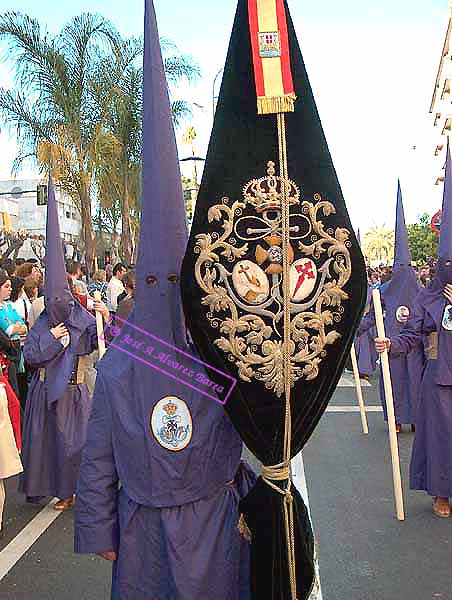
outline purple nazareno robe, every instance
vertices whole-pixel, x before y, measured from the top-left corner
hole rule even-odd
[[[24,421],[22,459],[25,470],[20,479],[19,490],[29,496],[53,496],[64,499],[71,497],[75,494],[82,451],[86,436],[86,430],[91,407],[91,398],[86,383],[76,384],[66,384],[63,392],[55,401],[49,397],[48,380],[41,381],[39,369],[44,368],[56,361],[69,364],[68,370],[72,372],[76,359],[74,354],[63,347],[62,343],[51,334],[47,315],[43,313],[28,335],[23,354],[28,364],[36,370],[29,388]],[[97,348],[97,335],[95,322],[80,336],[76,356],[89,354]]]
[[[139,336],[165,348],[176,360],[184,360],[175,348],[195,357],[187,360],[187,369],[204,370],[195,352],[188,344],[180,296],[179,275],[187,241],[186,219],[174,132],[154,10],[152,0],[146,0],[143,96],[143,146],[141,222],[137,264],[136,302],[133,311],[99,364],[86,443],[83,453],[75,510],[75,551],[81,553],[117,553],[113,568],[112,600],[249,600],[249,544],[239,533],[239,502],[254,483],[254,476],[241,462],[242,443],[222,405],[182,382],[131,353],[125,341]]]
[[[413,448],[410,470],[410,488],[420,490],[424,490],[432,496],[452,497],[452,376],[450,367],[451,355],[444,350],[452,345],[452,331],[445,330],[442,324],[447,303],[441,292],[433,299],[426,292],[421,292],[416,302],[407,325],[399,335],[391,339],[390,357],[404,356],[423,341],[424,337],[434,333],[438,334],[438,354],[432,353],[423,371],[420,388],[420,400],[416,424],[416,433]]]
[[[375,331],[375,327],[370,327],[370,328],[358,333],[354,342],[358,365],[358,369],[360,376],[370,377],[374,373],[378,356],[375,347],[374,339],[376,336]],[[369,284],[365,311],[365,315],[369,314],[372,297],[372,288]]]
[[[394,269],[392,278],[380,287],[381,302],[384,312],[384,320],[386,335],[390,338],[399,334],[402,330],[405,323],[401,317],[403,312],[409,315],[416,297],[421,289],[411,264],[411,258],[404,215],[400,182],[398,188],[396,210],[395,247]],[[409,354],[397,355],[390,355],[389,360],[394,401],[395,418],[396,424],[416,424],[417,407],[419,403],[420,385],[424,361],[424,350],[422,340],[411,347]],[[371,311],[363,320],[359,330],[361,334],[375,327],[375,313],[372,305]],[[379,386],[380,390],[380,397],[384,413],[385,421],[387,421],[387,411],[382,373],[380,368]]]

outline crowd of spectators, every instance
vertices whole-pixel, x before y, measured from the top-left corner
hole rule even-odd
[[[23,411],[26,401],[28,384],[32,374],[30,367],[25,363],[22,350],[27,334],[44,308],[44,281],[45,273],[36,259],[23,260],[7,258],[0,263],[0,376],[6,376],[19,399]],[[100,292],[101,299],[107,306],[113,319],[118,312],[118,316],[126,320],[133,307],[135,294],[135,271],[122,263],[103,269],[99,269],[89,277],[86,268],[77,261],[69,260],[66,265],[69,286],[75,298],[88,310],[93,310],[94,292]]]
[[[393,267],[382,264],[376,267],[368,267],[367,272],[369,282],[373,288],[378,288],[391,279],[393,271]],[[417,266],[413,266],[420,284],[425,287],[429,285],[435,274],[436,266],[436,261],[432,260],[423,265]]]

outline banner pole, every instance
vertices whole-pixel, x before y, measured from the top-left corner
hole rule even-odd
[[[386,350],[380,354],[388,419],[390,447],[391,451],[392,466],[397,519],[401,521],[405,519],[399,455],[395,419],[393,396],[390,371],[388,355],[388,351]],[[386,337],[384,325],[380,294],[379,289],[373,289],[373,301],[375,313],[378,337],[382,339]]]

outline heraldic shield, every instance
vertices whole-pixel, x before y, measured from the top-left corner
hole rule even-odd
[[[204,361],[232,375],[238,381],[225,407],[244,442],[265,466],[256,486],[241,503],[241,528],[251,534],[252,597],[256,600],[302,600],[314,593],[314,543],[306,507],[290,479],[290,459],[302,449],[323,413],[339,379],[365,305],[367,285],[363,258],[351,224],[322,128],[286,2],[282,0],[239,0],[206,163],[181,276],[185,317],[195,344]]]

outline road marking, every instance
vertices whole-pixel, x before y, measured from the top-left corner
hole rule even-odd
[[[307,508],[309,516],[312,522],[306,478],[302,455],[301,451],[291,462],[293,481],[302,496]],[[320,583],[319,565],[316,562],[316,572],[319,589],[316,596],[315,595],[316,600],[322,600],[322,593]]]
[[[332,405],[327,407],[326,412],[335,413],[356,413],[360,412],[360,407],[354,405],[350,406]],[[366,412],[370,412],[379,413],[383,412],[382,406],[366,406]]]
[[[344,371],[336,387],[351,387],[355,388],[355,384],[356,385],[353,373],[348,372]],[[360,379],[361,387],[372,387],[372,384],[366,379]]]
[[[55,520],[61,515],[62,511],[55,511],[53,506],[57,500],[56,498],[48,503],[20,532],[0,553],[0,582],[14,566]]]

